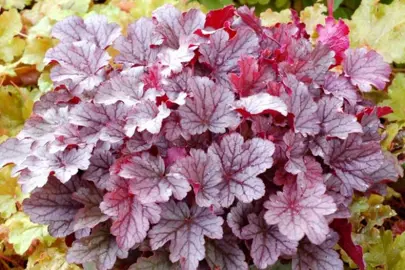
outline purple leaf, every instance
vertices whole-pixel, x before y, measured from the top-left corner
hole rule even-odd
[[[110,105],[120,101],[124,102],[127,105],[134,105],[140,102],[144,95],[144,85],[143,81],[144,67],[136,67],[124,71],[117,75],[100,85],[98,89],[94,98],[95,102],[107,105]]]
[[[200,62],[208,64],[212,69],[212,77],[221,85],[230,89],[230,82],[227,74],[237,71],[238,67],[238,61],[241,56],[248,55],[256,56],[258,49],[258,39],[254,31],[248,28],[240,28],[236,35],[230,39],[228,33],[222,29],[217,31],[211,35],[209,43],[200,45],[199,51],[202,55],[200,58]]]
[[[63,183],[69,181],[72,176],[77,174],[79,169],[86,170],[90,164],[90,160],[92,149],[91,145],[84,148],[68,149],[52,154],[47,153],[44,148],[38,150],[32,155],[24,161],[23,166],[27,168],[39,177],[42,175],[43,180],[35,182],[33,181],[26,181],[26,175],[22,174],[20,179],[23,189],[29,192],[39,186],[43,186],[46,182],[48,175],[52,172],[57,179]]]
[[[298,243],[297,241],[288,239],[285,235],[281,234],[275,225],[267,225],[263,218],[263,215],[249,214],[248,216],[249,224],[242,229],[242,237],[245,239],[253,239],[252,245],[250,251],[250,253],[253,259],[254,263],[258,268],[263,269],[277,262],[280,255],[294,255],[297,249]]]
[[[372,179],[370,175],[381,167],[384,161],[384,156],[382,153],[380,146],[378,142],[363,142],[358,135],[350,135],[347,140],[343,141],[336,139],[329,141],[330,148],[325,158],[325,162],[333,168],[338,181],[342,182],[340,192],[344,195],[351,195],[353,189],[360,191],[364,191],[369,187],[372,182]]]
[[[80,239],[75,241],[72,246],[69,250],[67,256],[67,261],[70,263],[74,263],[81,264],[90,262],[94,262],[98,270],[105,270],[112,269],[116,261],[116,258],[125,258],[128,256],[128,252],[124,250],[119,248],[116,242],[114,237],[110,234],[108,230],[104,229],[100,229],[93,232],[90,236],[86,237]]]
[[[162,134],[152,134],[148,132],[144,131],[145,132],[135,132],[135,134],[125,142],[125,150],[132,154],[135,153],[141,152],[149,149],[153,146],[157,147],[160,153],[165,152],[165,151],[168,147],[168,142]]]
[[[9,163],[13,163],[17,165],[21,164],[31,153],[31,147],[33,143],[33,140],[29,139],[17,140],[19,139],[14,138],[10,138],[4,142],[0,144],[0,168]]]
[[[327,136],[333,137],[337,137],[341,139],[346,139],[350,133],[362,133],[363,130],[362,127],[355,116],[344,113],[342,108],[343,104],[343,101],[333,97],[323,97],[318,103],[318,109],[317,113],[319,118],[321,122],[321,132]]]
[[[308,91],[308,87],[303,83],[298,81],[294,76],[288,75],[286,80],[284,82],[286,86],[290,88],[292,92],[290,108],[290,112],[294,115],[294,131],[300,133],[305,136],[308,135],[316,135],[320,130],[319,124],[319,120],[316,113],[317,109],[317,105]]]
[[[82,18],[75,16],[71,16],[55,24],[52,30],[52,37],[59,39],[63,43],[71,43],[79,41],[88,41],[93,43],[99,47],[99,48],[104,49],[113,43],[116,38],[121,34],[121,29],[117,24],[113,23],[108,23],[107,18],[103,16],[99,15],[93,15],[88,17],[84,21]]]
[[[32,138],[39,141],[43,144],[54,140],[57,135],[62,135],[59,133],[63,132],[63,128],[66,128],[68,124],[69,108],[67,107],[56,107],[52,106],[45,111],[43,111],[41,115],[35,115],[27,120],[24,125],[24,129],[16,136],[20,139],[27,138]]]
[[[115,159],[111,152],[107,150],[101,149],[96,149],[90,159],[90,164],[88,168],[83,175],[82,178],[93,182],[100,189],[107,189],[109,186],[110,174],[109,170],[111,165],[113,164]]]
[[[299,59],[292,65],[287,62],[281,63],[281,68],[284,72],[294,74],[299,80],[306,81],[309,79],[317,84],[323,84],[324,78],[329,69],[335,62],[334,58],[335,54],[328,46],[318,43],[315,47],[310,54],[306,53],[302,53],[303,59]],[[294,49],[302,49],[302,44],[296,42],[294,45]],[[297,54],[297,52],[294,53]]]
[[[292,263],[292,269],[295,270],[344,270],[342,259],[341,261],[339,254],[333,248],[336,244],[338,240],[338,236],[335,232],[331,232],[327,237],[325,241],[319,245],[315,245],[306,240],[301,243],[298,249],[297,257],[293,258]]]
[[[53,171],[55,176],[63,183],[67,182],[73,175],[77,174],[79,169],[81,170],[85,170],[89,167],[92,148],[87,146],[86,148],[65,150],[66,151],[56,153],[50,158],[48,166],[51,171]]]
[[[347,100],[350,104],[354,105],[358,101],[359,97],[355,87],[351,84],[349,79],[342,75],[332,72],[328,72],[325,78],[325,82],[324,83],[323,88],[326,94],[332,94],[334,97]]]
[[[88,228],[91,229],[100,223],[105,221],[109,219],[109,217],[101,212],[99,206],[103,199],[103,193],[94,187],[84,187],[78,189],[74,194],[73,192],[72,198],[78,202],[84,205],[84,208],[79,209],[74,218],[75,222],[74,226],[74,230],[77,231]]]
[[[125,250],[132,248],[135,244],[140,243],[145,239],[151,223],[158,223],[160,216],[160,207],[154,203],[143,204],[138,200],[136,196],[131,195],[124,187],[108,193],[104,196],[104,200],[100,206],[102,212],[114,218],[114,219],[111,229],[111,233],[116,236],[116,240],[119,247]]]
[[[219,191],[219,203],[224,207],[229,207],[233,202],[235,197],[246,203],[261,198],[264,194],[265,188],[262,180],[257,177],[258,175],[271,167],[273,163],[272,155],[275,148],[272,142],[258,138],[251,139],[245,142],[242,136],[237,133],[232,133],[223,137],[220,145],[215,143],[208,148],[208,155],[219,164],[221,164],[222,176],[222,182],[218,185]]]
[[[180,47],[180,39],[190,37],[196,30],[204,28],[205,19],[205,15],[199,10],[195,9],[191,9],[187,12],[183,13],[171,5],[164,5],[155,10],[152,14],[153,17],[156,22],[156,30],[163,36],[165,40],[165,44],[171,48],[176,49]]]
[[[47,51],[44,59],[45,63],[56,62],[60,64],[51,69],[51,79],[56,83],[65,83],[68,79],[75,85],[77,85],[80,93],[84,90],[91,90],[100,84],[104,79],[104,71],[102,68],[108,64],[110,57],[106,52],[95,45],[86,41],[82,41],[71,44],[66,44],[62,43],[55,47]]]
[[[221,87],[205,77],[194,77],[188,80],[188,87],[192,90],[193,96],[192,98],[187,98],[186,104],[180,107],[179,111],[181,118],[181,124],[182,128],[188,131],[191,135],[201,134],[208,130],[217,133],[224,133],[226,128],[235,127],[239,124],[239,119],[237,115],[230,106],[234,100],[234,94],[229,90]]]
[[[322,183],[310,189],[306,187],[302,189],[296,185],[285,185],[282,192],[277,192],[277,195],[271,195],[269,201],[265,202],[264,206],[267,210],[264,217],[267,223],[271,225],[278,224],[279,231],[284,235],[289,239],[297,241],[302,239],[306,235],[313,244],[320,244],[325,240],[329,230],[328,224],[324,216],[331,214],[336,211],[336,206],[332,197],[325,194],[326,189]]]
[[[403,169],[398,160],[391,152],[384,152],[384,161],[380,168],[374,172],[370,175],[373,180],[376,181],[388,180],[393,181],[397,181],[398,177],[403,177]]]
[[[70,113],[70,122],[77,125],[86,127],[90,129],[95,129],[99,135],[100,139],[107,142],[114,143],[121,141],[125,136],[123,130],[126,118],[129,113],[129,107],[121,102],[119,102],[112,105],[102,105],[90,103],[86,103],[73,108]]]
[[[174,263],[170,262],[168,254],[166,252],[156,251],[153,256],[147,257],[139,257],[136,263],[130,266],[128,270],[179,270],[181,269],[179,264],[178,263],[172,264]]]
[[[171,168],[169,177],[175,177],[181,179],[186,182],[188,181],[192,184],[197,205],[203,207],[208,207],[213,204],[217,204],[217,196],[219,191],[217,186],[222,180],[222,176],[215,160],[210,158],[203,150],[190,149],[190,156],[182,159],[175,163],[173,167]]]
[[[156,32],[156,27],[151,19],[141,18],[128,26],[127,33],[127,37],[122,36],[118,37],[114,44],[114,48],[118,50],[121,53],[115,58],[115,62],[123,64],[127,67],[136,66],[147,66],[154,63],[161,48],[155,46],[160,45],[163,41],[163,36],[162,36]]]
[[[153,251],[161,247],[170,240],[170,260],[173,262],[181,261],[182,269],[192,270],[196,270],[200,261],[204,258],[205,254],[204,242],[205,244],[204,236],[213,239],[221,239],[223,236],[222,223],[223,225],[223,219],[211,213],[209,209],[194,206],[190,209],[184,202],[175,203],[173,200],[161,205],[162,210],[161,214],[161,218],[158,224],[153,227],[149,232],[150,242]]]
[[[245,256],[242,250],[238,248],[236,236],[235,238],[232,234],[224,235],[224,238],[219,240],[208,240],[205,245],[206,251],[206,260],[208,264],[211,269],[232,270],[248,270],[248,265],[245,261]]]
[[[170,77],[166,78],[165,77],[162,81],[164,90],[170,101],[180,105],[184,105],[187,94],[191,92],[191,90],[188,85],[188,79],[193,76],[192,75],[192,70],[189,68],[185,68],[183,71]]]
[[[82,206],[82,204],[72,199],[72,195],[82,187],[82,181],[77,177],[73,177],[70,181],[65,184],[63,184],[55,178],[50,176],[48,182],[43,188],[35,190],[31,195],[29,199],[25,199],[23,203],[24,211],[29,215],[32,222],[49,225],[48,229],[51,235],[55,237],[64,237],[74,232],[74,217]]]
[[[287,147],[286,155],[288,159],[287,163],[285,165],[285,170],[292,174],[296,174],[306,172],[306,168],[304,160],[304,157],[308,149],[308,140],[300,134],[296,134],[291,131],[284,134],[283,139]]]
[[[344,71],[346,75],[351,79],[352,84],[358,86],[361,91],[366,92],[370,92],[373,86],[380,90],[384,89],[386,84],[389,80],[389,76],[391,72],[391,69],[388,63],[384,62],[383,57],[373,50],[369,51],[365,48],[359,48],[354,50],[350,49],[346,51],[346,57],[343,62]]]
[[[250,203],[246,203],[238,202],[235,206],[230,209],[230,211],[227,216],[227,223],[228,225],[231,229],[234,235],[235,235],[239,238],[242,239],[242,235],[241,235],[243,227],[247,225],[248,225],[248,220],[247,218],[250,213],[253,213],[253,205]]]

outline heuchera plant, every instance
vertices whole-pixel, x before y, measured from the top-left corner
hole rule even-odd
[[[56,90],[46,94],[35,104],[33,114],[17,137],[8,140],[0,146],[0,167],[12,162],[24,191],[33,193],[22,205],[34,222],[48,225],[52,236],[75,238],[66,259],[73,263],[94,262],[98,269],[111,269],[118,258],[137,260],[129,269],[145,269],[154,265],[160,269],[246,269],[253,264],[262,269],[282,259],[292,259],[293,269],[343,269],[343,264],[333,247],[344,236],[346,250],[362,269],[361,249],[350,242],[350,226],[335,226],[350,215],[348,208],[353,192],[380,192],[388,181],[394,181],[402,172],[394,157],[380,149],[379,117],[390,110],[375,107],[363,99],[361,93],[375,88],[383,90],[390,74],[390,68],[376,52],[365,48],[349,49],[348,28],[343,22],[328,18],[325,25],[317,28],[318,38],[312,41],[294,11],[292,23],[264,27],[254,13],[245,6],[236,10],[231,6],[206,14],[194,9],[183,13],[169,5],[156,9],[152,19],[142,18],[129,26],[126,35],[122,35],[119,27],[99,15],[86,18],[70,17],[56,24],[51,34],[61,42],[46,53],[46,62],[53,65],[51,76]]]

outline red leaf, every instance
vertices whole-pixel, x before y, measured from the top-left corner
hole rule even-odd
[[[361,245],[355,245],[353,241],[351,236],[352,228],[352,224],[346,219],[335,219],[330,226],[339,234],[340,238],[338,243],[351,259],[356,263],[360,270],[365,270],[365,263],[363,257],[363,251]]]
[[[227,6],[221,9],[210,11],[206,16],[206,21],[204,27],[207,28],[219,29],[223,27],[226,22],[232,22],[234,16],[235,10],[234,6],[230,5]]]

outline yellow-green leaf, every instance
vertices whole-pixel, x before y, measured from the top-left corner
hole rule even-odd
[[[396,122],[400,127],[404,127],[405,123],[405,74],[401,73],[397,73],[391,85],[388,90],[388,98],[381,103],[381,105],[389,106],[393,109],[393,113],[387,115],[386,117],[389,121]]]
[[[53,47],[53,42],[51,38],[37,38],[35,39],[31,39],[27,40],[27,45],[25,49],[24,53],[21,59],[21,63],[35,65],[38,71],[42,71],[44,68],[44,61],[43,61],[46,51],[52,47]]]
[[[32,241],[36,239],[45,244],[48,245],[52,244],[55,240],[54,238],[49,235],[47,230],[47,226],[35,224],[31,222],[26,214],[22,212],[18,212],[8,219],[7,220],[4,225],[9,231],[8,240],[9,243],[13,244],[15,252],[21,255],[25,253],[31,245]]]
[[[353,15],[351,21],[347,21],[350,27],[350,38],[352,47],[368,46],[382,54],[386,62],[396,62],[401,63],[405,62],[405,15],[405,0],[395,0],[389,5],[383,4],[376,0],[363,0],[360,6]]]

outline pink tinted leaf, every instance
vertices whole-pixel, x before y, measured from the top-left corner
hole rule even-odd
[[[191,149],[190,156],[180,160],[174,164],[170,171],[169,177],[177,177],[186,182],[189,181],[193,188],[197,205],[203,207],[208,207],[217,202],[217,196],[219,191],[217,185],[222,181],[221,174],[216,162],[212,159],[202,150]]]
[[[222,181],[218,186],[219,190],[219,203],[224,207],[229,207],[233,202],[235,197],[246,203],[261,198],[264,194],[265,188],[262,180],[257,177],[258,175],[271,167],[273,163],[272,155],[275,148],[272,142],[258,138],[254,138],[245,142],[242,136],[237,133],[232,133],[223,137],[219,145],[215,143],[210,146],[208,150],[208,155],[221,165]]]
[[[194,77],[188,80],[188,86],[192,91],[194,97],[187,98],[186,104],[179,108],[179,113],[181,117],[181,124],[182,128],[188,131],[191,135],[201,134],[208,130],[215,133],[224,133],[226,128],[235,127],[239,124],[239,118],[236,113],[232,110],[231,105],[234,100],[234,94],[229,90],[222,87],[205,77]]]
[[[271,195],[269,201],[266,201],[264,205],[267,210],[264,217],[267,223],[271,225],[277,224],[281,233],[291,240],[300,240],[306,235],[313,244],[320,244],[325,240],[329,230],[328,223],[324,216],[331,214],[336,211],[336,206],[332,197],[325,194],[326,189],[322,183],[312,188],[301,188],[296,185],[285,185],[282,192],[277,192],[277,195]]]
[[[18,182],[21,186],[21,190],[25,193],[27,194],[31,192],[35,189],[39,187],[43,187],[47,182],[48,180],[48,176],[50,172],[49,169],[32,171],[28,169],[23,169],[19,174]]]
[[[165,92],[169,99],[170,100],[175,103],[180,105],[184,105],[187,94],[191,92],[191,90],[188,86],[188,79],[193,76],[192,75],[192,70],[188,68],[184,68],[182,72],[179,73],[166,78],[163,78],[162,82]]]
[[[384,161],[380,168],[371,174],[371,178],[375,181],[383,181],[385,180],[394,181],[394,182],[398,180],[398,178],[403,177],[403,169],[398,160],[391,152],[384,152]]]
[[[371,113],[366,113],[365,112],[363,116],[359,116],[361,115],[363,111],[356,115],[359,119],[361,117],[361,121],[360,122],[363,128],[362,140],[365,142],[374,141],[380,141],[381,139],[381,135],[379,132],[379,130],[381,126],[380,117],[378,114],[378,109],[372,109]]]
[[[121,34],[121,29],[117,24],[113,23],[108,23],[107,18],[101,15],[92,15],[83,20],[82,18],[76,16],[72,16],[65,19],[55,24],[52,30],[52,36],[58,39],[63,43],[71,43],[85,40],[93,43],[99,47],[99,48],[104,49],[113,43],[116,38]]]
[[[181,269],[179,264],[177,263],[173,264],[169,259],[169,255],[165,252],[157,251],[151,256],[146,258],[147,257],[139,257],[136,263],[130,266],[128,270],[179,270]]]
[[[112,192],[106,194],[103,201],[100,206],[102,212],[114,218],[114,220],[111,228],[111,232],[116,238],[117,243],[119,247],[125,250],[132,248],[135,244],[140,243],[145,239],[151,223],[155,223],[159,220],[160,210],[159,206],[153,203],[145,204],[141,204],[139,200],[134,196],[129,194],[127,190],[120,188]]]
[[[306,186],[309,188],[311,188],[319,184],[322,184],[324,180],[323,177],[323,172],[321,164],[316,161],[314,157],[310,156],[305,156],[304,158],[305,168],[306,168],[304,172],[302,172],[298,173],[297,178],[297,182],[299,186]]]
[[[305,136],[308,135],[314,135],[318,133],[320,129],[319,124],[319,120],[316,114],[317,109],[317,105],[308,91],[308,87],[303,83],[298,81],[294,76],[288,75],[285,81],[286,86],[290,88],[292,92],[291,101],[289,110],[294,116],[294,130],[300,133]]]
[[[44,59],[45,63],[56,62],[60,63],[51,70],[51,78],[54,83],[63,83],[67,80],[70,80],[74,85],[78,85],[80,90],[92,90],[94,87],[99,85],[104,79],[104,72],[102,68],[109,64],[108,63],[110,57],[106,52],[95,45],[86,41],[82,41],[71,44],[65,44],[63,43],[47,51]]]
[[[17,165],[21,164],[31,153],[31,147],[33,143],[33,140],[29,139],[17,140],[19,139],[14,138],[10,138],[4,142],[0,144],[0,168],[9,163],[13,163]]]
[[[318,85],[323,84],[324,78],[330,67],[335,64],[334,53],[328,46],[318,43],[309,55],[308,52],[298,53],[300,52],[293,52],[298,56],[302,56],[302,59],[296,59],[295,63],[292,65],[288,62],[281,63],[280,67],[284,72],[293,74],[300,80],[305,81],[309,80]],[[297,42],[293,43],[293,49],[298,51],[302,49],[302,44]]]
[[[242,237],[245,239],[251,239],[253,240],[250,252],[255,265],[261,269],[263,269],[277,262],[280,255],[294,255],[297,249],[298,243],[296,240],[291,240],[279,232],[277,226],[273,225],[267,225],[262,215],[250,214],[248,216],[249,224],[242,229]]]
[[[247,26],[251,28],[258,34],[259,34],[263,31],[260,19],[255,15],[254,8],[250,8],[246,6],[242,6],[237,9],[237,14],[240,18],[240,20],[244,23],[239,23],[243,26]]]
[[[181,261],[182,269],[192,270],[196,270],[200,261],[205,258],[205,250],[204,245],[205,243],[204,236],[213,239],[221,239],[223,236],[222,224],[224,219],[215,215],[207,208],[201,208],[194,205],[191,209],[183,202],[175,203],[173,200],[161,205],[162,210],[161,214],[161,218],[158,224],[151,229],[148,234],[150,238],[150,243],[152,250],[156,250],[161,247],[170,240],[170,260],[173,262]]]
[[[355,87],[351,84],[349,79],[346,77],[333,72],[330,72],[326,75],[323,87],[325,93],[329,94],[329,93],[333,95],[334,97],[347,100],[350,104],[354,105],[358,101],[359,97]]]
[[[23,204],[24,210],[30,217],[31,221],[42,224],[46,224],[49,225],[48,229],[51,235],[55,237],[64,237],[74,232],[74,217],[82,206],[82,204],[72,199],[72,195],[82,186],[81,180],[77,177],[73,177],[70,181],[65,184],[63,184],[54,177],[49,177],[48,182],[44,187],[33,192],[29,198],[24,200]]]
[[[127,136],[132,136],[137,128],[139,132],[145,131],[145,130],[153,134],[156,134],[160,132],[162,125],[162,121],[170,115],[171,111],[167,107],[165,103],[161,105],[157,106],[155,102],[148,100],[144,101],[144,102],[137,104],[128,118],[125,128]]]
[[[183,199],[190,189],[187,179],[173,175],[166,175],[166,170],[164,160],[159,156],[156,157],[144,152],[141,156],[134,156],[127,162],[122,165],[119,174],[122,177],[130,179],[130,189],[132,193],[136,195],[141,202],[146,203],[168,201],[172,193],[178,199]]]
[[[100,85],[98,89],[94,98],[95,102],[108,105],[113,104],[119,101],[123,102],[127,105],[134,105],[140,102],[144,94],[144,84],[142,80],[144,72],[144,67],[136,67],[124,71],[117,75]]]
[[[250,203],[246,203],[238,202],[235,206],[230,209],[230,211],[227,216],[227,223],[228,225],[231,229],[234,235],[238,236],[237,237],[242,239],[242,235],[241,235],[243,227],[247,225],[248,225],[248,220],[247,218],[249,214],[253,212],[253,205]]]
[[[344,21],[340,19],[336,22],[333,17],[327,17],[325,21],[325,25],[317,25],[316,30],[319,35],[317,41],[330,47],[329,48],[335,52],[336,64],[340,64],[344,57],[344,53],[349,47],[349,28]]]
[[[100,229],[96,231],[93,231],[91,235],[80,239],[75,241],[72,246],[69,250],[67,256],[67,261],[70,263],[74,263],[81,264],[90,262],[94,262],[98,270],[106,270],[111,269],[114,265],[116,261],[117,257],[122,259],[128,257],[128,252],[124,250],[119,248],[114,238],[107,229]]]
[[[104,105],[89,103],[76,106],[71,110],[70,118],[70,122],[77,125],[86,127],[90,129],[95,129],[96,133],[99,134],[99,138],[103,141],[111,143],[116,143],[125,138],[124,127],[126,118],[129,113],[130,107],[121,102],[110,105]]]
[[[103,199],[103,194],[97,188],[93,187],[88,187],[84,188],[79,188],[72,196],[73,199],[83,204],[85,206],[76,213],[74,220],[75,220],[74,229],[76,231],[87,228],[91,229],[97,225],[109,219],[109,217],[101,212],[99,206]]]
[[[141,152],[149,149],[153,146],[157,147],[159,151],[159,153],[165,152],[168,147],[168,142],[163,135],[164,134],[152,134],[146,131],[142,132],[135,132],[135,134],[125,142],[125,150],[132,154],[135,153]]]
[[[328,234],[328,235],[325,241],[319,245],[315,245],[306,240],[303,241],[299,246],[297,255],[292,261],[292,269],[295,270],[342,270],[344,269],[342,260],[340,258],[338,252],[333,249],[334,245],[336,244],[339,237],[336,233],[332,232]]]
[[[229,34],[224,30],[219,30],[210,36],[210,40],[208,44],[201,44],[199,50],[202,55],[200,58],[200,62],[208,64],[213,69],[212,76],[221,86],[230,88],[230,84],[228,76],[229,73],[234,72],[238,69],[238,61],[242,55],[256,55],[258,50],[258,39],[255,33],[250,28],[241,28],[233,38],[229,39]]]
[[[344,113],[342,108],[343,104],[342,100],[332,97],[323,97],[318,103],[318,109],[317,113],[321,124],[322,133],[327,136],[336,137],[342,139],[346,139],[350,133],[362,133],[363,130],[362,127],[355,116],[348,114]]]
[[[358,86],[361,91],[366,92],[370,92],[373,86],[380,90],[384,89],[386,84],[389,80],[389,76],[391,72],[391,69],[388,63],[384,62],[383,57],[373,50],[369,51],[365,48],[360,48],[356,49],[349,49],[346,53],[346,57],[343,64],[345,75],[349,77],[353,85]]]
[[[210,267],[211,269],[232,270],[248,270],[248,265],[245,261],[245,256],[242,250],[238,246],[236,237],[231,234],[226,234],[223,239],[217,240],[208,240],[205,245],[206,251],[206,255],[205,259]]]
[[[369,175],[379,169],[383,163],[384,159],[379,143],[380,142],[363,142],[358,135],[351,135],[344,141],[334,139],[329,141],[330,148],[325,158],[325,162],[334,169],[337,179],[342,183],[340,191],[344,195],[350,195],[354,189],[360,191],[364,191],[369,187],[372,179]]]
[[[304,160],[304,157],[308,149],[308,140],[300,134],[296,134],[291,131],[289,131],[284,135],[283,140],[287,146],[286,157],[287,155],[288,160],[284,167],[286,171],[292,174],[296,174],[306,172],[306,168]]]
[[[68,149],[62,152],[56,153],[50,157],[48,166],[50,170],[54,172],[55,177],[59,179],[63,183],[67,183],[73,175],[77,174],[79,169],[81,170],[85,170],[89,167],[92,148],[87,146],[86,148],[72,149]]]
[[[127,37],[121,36],[118,37],[114,44],[114,48],[118,50],[120,53],[115,59],[116,62],[128,67],[140,65],[141,66],[147,66],[154,63],[161,48],[154,46],[160,44],[163,40],[161,35],[156,33],[156,27],[151,19],[141,18],[128,26],[127,33]]]
[[[109,185],[110,177],[110,168],[114,162],[115,158],[109,150],[96,149],[90,159],[90,164],[88,168],[84,173],[82,177],[87,180],[92,181],[100,189],[107,189]]]
[[[205,15],[199,10],[195,9],[191,9],[188,11],[183,13],[171,5],[164,5],[155,10],[152,14],[153,17],[156,22],[156,30],[164,37],[166,45],[174,49],[180,48],[180,38],[186,38],[192,35],[196,30],[204,28],[205,19]]]
[[[34,115],[27,120],[24,125],[24,129],[16,136],[20,139],[27,138],[34,138],[44,144],[55,139],[59,132],[68,125],[69,107],[60,107],[52,106],[48,107],[46,111],[41,112],[41,115]]]
[[[240,110],[245,111],[252,115],[256,115],[262,113],[264,113],[270,110],[278,112],[285,116],[287,115],[287,106],[281,98],[271,95],[267,93],[261,93],[253,95],[247,97],[243,97],[238,100],[234,103],[234,107],[239,111]]]
[[[242,56],[238,61],[239,68],[240,70],[239,75],[235,73],[229,74],[231,83],[232,81],[233,88],[241,97],[245,97],[252,93],[258,93],[266,89],[268,81],[275,81],[276,75],[272,67],[268,65],[263,65],[259,64],[257,60],[253,57],[249,56]]]
[[[180,44],[178,49],[174,49],[168,48],[162,51],[158,56],[159,60],[163,67],[161,73],[165,78],[173,74],[181,72],[183,68],[183,64],[190,62],[194,57],[194,47],[189,47],[189,43],[186,40],[180,39]]]

